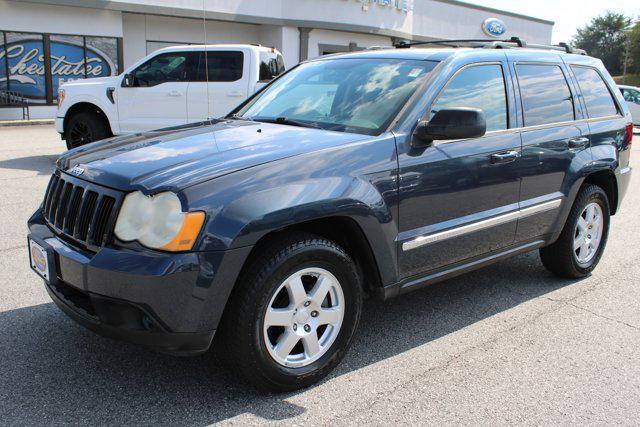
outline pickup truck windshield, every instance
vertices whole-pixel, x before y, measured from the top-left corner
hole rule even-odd
[[[432,61],[385,59],[341,59],[337,58],[310,62],[302,64],[279,79],[232,116],[238,118],[339,131],[376,135],[384,131],[406,102],[437,64]]]

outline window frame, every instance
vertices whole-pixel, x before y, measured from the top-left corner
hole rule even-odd
[[[177,51],[163,52],[156,55],[150,58],[146,61],[140,64],[127,74],[131,75],[134,79],[135,82],[137,78],[136,75],[140,68],[163,56],[184,54],[186,57],[186,63],[189,59],[194,60],[193,55],[197,52],[190,51],[184,50],[186,51]],[[150,88],[159,86],[163,84],[170,83],[188,83],[194,81],[187,76],[186,80],[182,81],[171,81],[167,80],[157,84],[152,85],[142,86],[138,85],[130,86],[132,88]],[[197,62],[199,61],[195,58],[196,64],[195,62],[196,67],[198,66]],[[197,67],[196,70],[197,73]]]
[[[269,82],[285,72],[286,68],[284,64],[284,60],[282,56],[279,52],[272,52],[260,50],[258,53],[258,83],[265,83]],[[269,62],[272,60],[275,60],[277,65],[278,66],[282,65],[282,71],[268,79],[261,79],[260,76],[262,60],[261,58],[263,54],[270,54],[272,53],[275,55],[275,58],[271,58]],[[282,64],[277,63],[279,58],[282,62]]]
[[[552,127],[560,125],[564,125],[578,122],[585,119],[578,119],[578,110],[576,107],[576,100],[577,96],[581,96],[581,93],[576,93],[576,88],[574,88],[568,77],[567,72],[562,65],[566,65],[559,62],[519,61],[514,63],[514,68],[515,78],[518,89],[518,95],[520,99],[521,116],[522,124],[522,129],[540,128],[547,127]],[[522,95],[522,86],[519,78],[518,69],[518,65],[556,66],[560,69],[565,81],[571,95],[570,97],[572,104],[573,120],[566,120],[555,122],[533,125],[527,125],[525,118],[524,98]],[[575,79],[575,75],[572,72],[572,74]]]
[[[436,95],[433,100],[429,105],[423,117],[423,120],[429,120],[431,112],[434,106],[438,101],[444,92],[458,75],[468,68],[479,66],[494,65],[498,65],[502,73],[506,106],[505,104],[506,112],[506,129],[487,131],[482,137],[472,139],[477,139],[496,134],[508,132],[518,128],[510,127],[511,118],[510,110],[511,102],[507,85],[508,80],[505,71],[505,64],[500,61],[487,61],[485,62],[475,62],[466,64],[457,69],[449,78]],[[442,143],[446,143],[448,141],[441,141]]]
[[[580,64],[567,64],[568,68],[574,77],[581,101],[585,110],[586,120],[600,120],[623,117],[623,111],[618,99],[617,98],[606,80],[598,68],[592,66]],[[573,71],[573,67],[587,69],[595,71],[602,81],[607,89],[616,109],[616,114],[612,115],[595,117],[590,117],[589,112],[577,75]]]
[[[51,57],[50,50],[51,36],[75,36],[83,38],[83,57],[87,58],[87,50],[86,37],[95,37],[111,39],[115,39],[117,48],[116,57],[117,62],[115,72],[112,76],[116,76],[121,74],[127,68],[124,68],[124,56],[123,37],[95,35],[68,33],[48,33],[33,31],[24,31],[0,29],[0,33],[4,35],[0,38],[3,42],[1,46],[6,50],[8,44],[6,33],[32,34],[36,34],[42,37],[43,43],[43,53],[45,72],[45,89],[46,95],[44,103],[30,104],[34,106],[58,106],[57,93],[53,93],[53,82],[51,77]],[[5,71],[8,79],[9,74],[8,59],[7,66]],[[9,81],[7,81],[7,90],[11,90]],[[84,79],[88,79],[85,70]]]
[[[194,79],[189,81],[201,83],[233,83],[241,81],[245,76],[246,68],[249,56],[245,50],[241,49],[202,49],[204,50],[194,51],[198,56]],[[239,78],[235,80],[212,80],[208,79],[208,59],[205,63],[205,57],[209,54],[220,53],[218,52],[231,53],[239,53],[242,58],[242,63],[240,69],[241,73]],[[207,73],[201,73],[201,67]]]

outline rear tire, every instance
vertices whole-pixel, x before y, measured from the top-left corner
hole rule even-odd
[[[217,348],[224,360],[249,383],[259,389],[271,391],[290,391],[309,386],[322,379],[341,361],[350,345],[360,318],[362,301],[362,288],[355,264],[346,252],[332,241],[306,233],[298,233],[273,244],[248,266],[238,282],[219,327]]]
[[[581,189],[574,203],[560,236],[556,242],[539,250],[543,265],[551,272],[561,277],[573,279],[584,277],[591,273],[598,263],[605,248],[608,235],[610,219],[610,213],[608,197],[601,187],[591,184],[586,184]]]
[[[68,150],[74,148],[109,137],[111,134],[107,121],[102,117],[95,113],[86,111],[72,115],[66,123],[64,136]]]

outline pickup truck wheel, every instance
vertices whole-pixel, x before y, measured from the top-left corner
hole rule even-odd
[[[99,140],[109,137],[110,133],[108,125],[104,119],[95,113],[87,112],[80,112],[72,116],[67,122],[64,136],[66,141],[67,148],[71,149]]]
[[[555,243],[540,250],[541,259],[546,268],[557,275],[566,278],[579,278],[588,275],[597,265],[602,255],[608,236],[610,217],[609,203],[606,193],[598,186],[590,184],[582,187],[578,195],[559,238]]]
[[[341,361],[351,342],[360,318],[362,299],[360,280],[355,264],[346,252],[332,241],[309,234],[297,234],[274,245],[249,267],[237,285],[243,288],[234,294],[218,331],[222,340],[221,351],[227,352],[225,359],[250,383],[260,389],[274,391],[288,391],[308,386],[322,379]]]

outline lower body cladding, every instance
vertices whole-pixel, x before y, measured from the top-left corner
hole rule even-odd
[[[208,350],[232,288],[251,247],[225,251],[177,253],[171,254],[149,251],[117,250],[105,247],[95,253],[82,250],[56,237],[46,225],[39,210],[29,221],[29,240],[34,242],[46,252],[48,273],[45,282],[46,289],[59,308],[79,323],[101,335],[151,347],[163,352],[185,355],[199,354]]]

